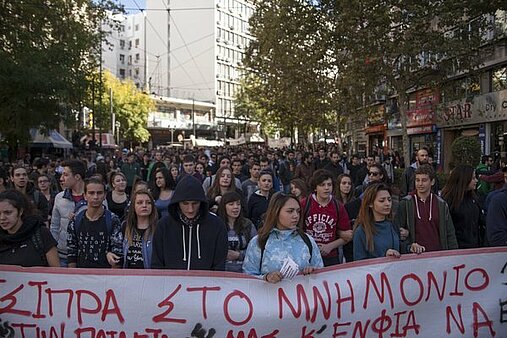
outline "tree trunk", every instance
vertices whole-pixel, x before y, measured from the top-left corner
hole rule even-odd
[[[398,108],[399,110],[403,135],[402,133],[402,138],[403,152],[404,162],[406,167],[410,165],[411,159],[409,139],[407,131],[407,117],[406,113],[407,107],[407,94],[401,89],[398,96]]]

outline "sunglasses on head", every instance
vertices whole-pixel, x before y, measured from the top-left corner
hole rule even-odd
[[[369,177],[370,176],[374,176],[375,177],[381,174],[379,173],[381,172],[368,172]]]

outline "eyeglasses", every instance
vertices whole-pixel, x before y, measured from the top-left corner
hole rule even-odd
[[[370,176],[374,176],[375,177],[380,175],[380,172],[368,172],[369,177]]]

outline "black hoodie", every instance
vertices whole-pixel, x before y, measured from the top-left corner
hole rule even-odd
[[[39,216],[29,216],[24,219],[22,224],[16,233],[10,234],[0,228],[0,264],[13,265],[19,265],[27,267],[34,266],[47,266],[47,261],[41,256],[49,251],[52,247],[56,247],[57,243]]]
[[[152,268],[161,268],[187,270],[225,270],[225,263],[228,246],[226,227],[221,219],[208,211],[208,204],[201,183],[195,178],[191,176],[184,176],[177,184],[168,209],[170,215],[163,217],[159,222],[153,240]],[[199,219],[195,226],[184,225],[180,217],[179,204],[183,201],[200,201]]]

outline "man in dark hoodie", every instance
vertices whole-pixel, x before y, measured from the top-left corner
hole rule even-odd
[[[192,176],[184,176],[177,185],[168,208],[170,214],[160,219],[153,240],[152,268],[178,269],[185,270],[225,270],[225,264],[228,246],[227,230],[224,223],[219,217],[209,212],[207,200],[200,182]]]

